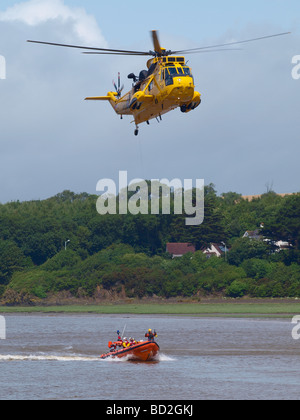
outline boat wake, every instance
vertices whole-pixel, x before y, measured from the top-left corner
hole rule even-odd
[[[91,356],[66,355],[56,355],[42,354],[44,355],[36,354],[31,354],[29,355],[0,355],[0,362],[21,361],[57,361],[61,362],[84,361],[99,361],[99,357]]]
[[[177,360],[173,357],[167,355],[163,353],[159,353],[157,357],[158,361],[162,362],[175,361]]]
[[[68,362],[81,361],[85,362],[106,361],[104,362],[122,363],[132,361],[130,355],[120,358],[109,357],[101,360],[99,356],[73,355],[66,355],[44,354],[33,354],[25,355],[11,354],[6,355],[0,355],[0,362],[28,361],[49,361]],[[176,359],[160,352],[154,359],[153,362],[165,362],[176,361]]]

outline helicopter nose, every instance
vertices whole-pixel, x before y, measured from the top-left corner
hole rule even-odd
[[[177,78],[177,79],[174,84],[174,88],[172,92],[172,96],[173,96],[177,99],[182,99],[180,100],[187,101],[192,100],[194,93],[194,86],[192,82],[192,79],[188,78],[184,77],[186,78]]]

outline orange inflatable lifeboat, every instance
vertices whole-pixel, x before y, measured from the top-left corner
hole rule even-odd
[[[110,341],[108,344],[110,351],[100,356],[101,359],[105,359],[109,357],[118,358],[129,356],[131,359],[136,360],[147,361],[151,360],[156,356],[159,351],[159,345],[154,341],[142,341],[131,344],[125,345],[125,343],[121,341],[113,342]],[[121,345],[123,348],[118,349]]]

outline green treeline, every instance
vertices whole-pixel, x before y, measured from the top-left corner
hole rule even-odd
[[[159,296],[164,297],[186,297],[214,295],[236,297],[300,297],[300,230],[300,194],[282,197],[270,192],[250,202],[242,199],[239,194],[230,192],[218,197],[212,184],[205,188],[205,219],[203,224],[198,226],[185,226],[185,215],[99,215],[96,210],[97,196],[66,191],[46,200],[25,202],[12,202],[0,206],[0,301],[4,304],[30,303],[61,291],[67,291],[76,297],[94,297],[102,293],[118,293],[131,297]],[[196,247],[196,253],[173,259],[166,252],[167,242],[192,242]],[[201,250],[203,246],[223,242],[230,251],[220,258],[215,257],[207,258]],[[262,222],[265,227],[260,231],[268,240],[242,238],[245,232],[260,228]],[[290,248],[279,252],[274,244],[280,240],[291,243]]]

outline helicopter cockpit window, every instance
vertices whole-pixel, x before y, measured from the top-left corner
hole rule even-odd
[[[177,71],[176,67],[168,67],[169,74],[173,76],[176,76],[177,75]]]
[[[183,67],[184,74],[187,76],[192,76],[192,75],[191,71],[189,67]]]
[[[184,75],[184,73],[182,67],[177,67],[177,70],[180,75]]]

